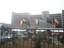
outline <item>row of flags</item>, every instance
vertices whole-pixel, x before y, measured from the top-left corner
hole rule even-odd
[[[55,18],[54,17],[52,21],[49,17],[46,17],[47,23],[53,24],[55,28],[58,28],[62,26],[60,25],[58,20]]]
[[[46,19],[47,23],[54,24],[55,27],[58,27],[59,25],[59,23],[57,19],[55,18],[53,18],[53,22],[49,17],[46,17]],[[18,23],[20,24],[18,25],[23,25],[24,23],[29,26],[30,26],[29,20],[27,19],[19,19]],[[39,21],[41,23],[47,24],[46,23],[42,17],[41,16],[39,20],[36,18],[33,19],[35,26],[36,24],[39,25]]]
[[[18,22],[19,25],[21,25],[25,24],[29,26],[30,26],[29,20],[25,19],[19,19]]]

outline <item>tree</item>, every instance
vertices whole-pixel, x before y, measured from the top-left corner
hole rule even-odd
[[[14,33],[13,31],[12,42],[14,45],[16,40],[17,42],[18,36],[15,31]]]
[[[33,48],[41,48],[41,40],[39,35],[36,39],[35,37],[35,47]]]
[[[1,28],[1,32],[5,32],[6,30],[6,29],[2,24]]]

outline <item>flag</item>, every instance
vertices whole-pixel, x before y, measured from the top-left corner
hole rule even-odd
[[[23,20],[21,19],[19,19],[18,22],[19,25],[22,25],[23,24]]]
[[[27,20],[25,22],[27,23],[24,23],[30,27],[30,23],[28,19],[24,19]]]
[[[58,28],[59,23],[58,20],[53,18],[53,22],[56,28],[57,26]]]
[[[22,19],[21,21],[20,19],[20,25],[24,24],[23,23]]]
[[[47,23],[53,24],[52,23],[52,22],[50,18],[48,17],[46,17]]]
[[[20,18],[18,21],[18,24],[20,24]]]
[[[39,22],[38,19],[34,18],[34,24],[38,24],[39,26]]]
[[[28,20],[26,19],[21,19],[23,20],[23,24],[24,22],[27,26],[28,23]]]
[[[61,24],[57,21],[59,20],[53,18],[53,23],[56,28],[62,28]]]
[[[26,23],[26,21],[28,20],[24,19],[23,18],[23,23],[27,24]]]
[[[30,24],[28,19],[23,19],[23,23],[24,23],[30,27]]]
[[[41,23],[45,23],[44,19],[41,17],[40,18],[39,22]]]

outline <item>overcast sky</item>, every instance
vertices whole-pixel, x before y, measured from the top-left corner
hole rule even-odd
[[[34,14],[42,14],[42,11],[49,11],[51,13],[61,13],[64,8],[64,0],[0,0],[0,23],[6,23],[10,24],[11,22],[12,12],[17,12],[21,13],[28,12],[33,15]]]

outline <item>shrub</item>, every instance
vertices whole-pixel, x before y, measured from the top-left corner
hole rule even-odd
[[[35,47],[33,48],[41,48],[41,41],[39,37],[35,39]]]
[[[61,39],[60,37],[60,41],[63,45],[64,43],[64,37],[63,35]]]

